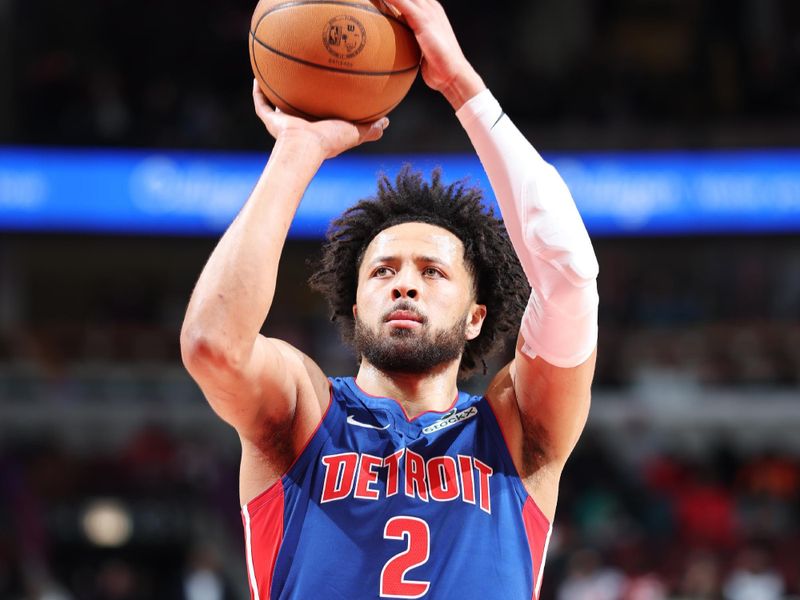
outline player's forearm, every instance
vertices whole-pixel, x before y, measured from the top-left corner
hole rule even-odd
[[[590,356],[596,344],[597,334],[597,286],[598,264],[588,235],[567,186],[554,167],[546,163],[505,114],[487,89],[464,105],[458,115],[477,151],[495,192],[510,238],[532,288],[532,295],[521,328],[528,355],[539,355],[552,364],[563,367],[578,366]]]
[[[221,354],[231,361],[243,360],[249,354],[274,298],[279,260],[292,219],[307,187],[322,162],[322,157],[312,140],[304,138],[278,140],[266,167],[249,198],[212,253],[198,280],[187,309],[181,339],[185,351],[202,347],[216,355]]]

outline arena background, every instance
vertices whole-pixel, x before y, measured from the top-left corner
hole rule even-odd
[[[601,265],[600,350],[589,426],[567,468],[541,596],[547,600],[773,600],[800,596],[800,50],[800,2],[789,0],[536,0],[498,3],[445,2],[463,47],[507,111],[542,153],[561,167],[586,218]],[[179,363],[178,332],[192,285],[225,225],[242,204],[272,144],[252,109],[246,39],[252,2],[0,0],[0,598],[12,600],[244,599],[248,597],[237,492],[238,439],[212,412]],[[341,346],[320,299],[306,290],[307,259],[317,255],[324,217],[367,192],[379,169],[393,170],[406,160],[485,183],[466,139],[446,102],[419,82],[396,112],[384,139],[330,165],[283,256],[277,296],[264,331],[304,348],[330,374],[352,374],[356,363]]]

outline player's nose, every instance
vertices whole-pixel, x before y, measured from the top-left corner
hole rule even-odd
[[[392,289],[392,300],[398,300],[402,298],[417,299],[419,295],[419,287],[410,269],[403,269],[396,275]]]

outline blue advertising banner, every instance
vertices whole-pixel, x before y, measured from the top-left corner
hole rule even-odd
[[[266,155],[179,152],[66,150],[0,147],[0,231],[166,234],[218,234],[226,228],[249,195],[266,161]],[[553,154],[544,156],[557,167],[568,184],[592,235],[658,235],[669,234],[800,232],[800,150],[785,151]],[[469,155],[404,156],[371,156],[349,155],[325,163],[305,195],[290,232],[293,237],[311,238],[323,236],[330,220],[360,198],[374,195],[377,176],[384,171],[392,178],[406,162],[427,173],[441,165],[447,182],[465,177],[485,190],[489,204],[495,203],[489,183],[477,158]]]

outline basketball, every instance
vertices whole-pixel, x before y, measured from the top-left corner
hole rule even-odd
[[[298,1],[276,0],[261,0],[254,11],[249,38],[251,64],[260,88],[271,103],[282,111],[311,120],[334,118],[355,122],[371,122],[385,115],[398,105],[408,92],[419,70],[421,53],[412,30],[380,0],[304,0]]]

